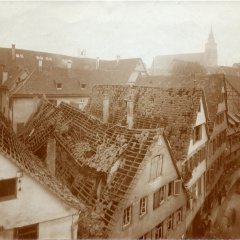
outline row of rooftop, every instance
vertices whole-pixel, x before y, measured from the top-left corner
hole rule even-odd
[[[18,171],[17,179],[22,185],[23,192],[17,188],[14,199],[22,200],[26,190],[24,186],[26,174],[47,188],[65,204],[62,208],[48,211],[42,203],[34,199],[38,206],[36,210],[31,204],[31,211],[40,210],[46,215],[41,217],[41,221],[33,214],[23,221],[20,213],[16,221],[12,220],[8,209],[15,209],[17,205],[12,204],[0,205],[0,209],[7,215],[0,223],[1,228],[0,235],[7,236],[7,230],[13,229],[11,233],[22,235],[26,230],[25,226],[34,224],[35,231],[37,225],[39,233],[46,237],[43,222],[51,221],[53,238],[57,238],[54,219],[56,215],[60,218],[65,216],[78,217],[74,229],[79,228],[78,237],[130,237],[135,238],[156,236],[156,238],[171,237],[177,238],[190,233],[198,220],[197,215],[204,212],[204,208],[209,208],[209,197],[222,182],[224,167],[236,159],[235,151],[238,155],[240,146],[233,151],[232,140],[239,136],[240,95],[237,86],[238,76],[219,74],[197,76],[149,76],[141,59],[121,59],[96,63],[93,59],[76,59],[76,65],[65,56],[13,49],[0,49],[2,69],[1,103],[1,145],[2,164],[10,173],[2,179],[13,178]],[[10,171],[6,162],[10,160],[20,169]],[[88,60],[92,65],[92,71],[83,67]],[[212,167],[220,164],[215,176],[212,175]],[[66,238],[77,233],[69,231],[64,232]],[[42,191],[39,195],[48,199],[51,206],[53,200],[44,196]],[[139,204],[142,215],[137,219]],[[209,187],[207,183],[214,179],[214,183]],[[66,205],[71,206],[71,211],[66,209]],[[29,208],[24,206],[27,214]],[[10,218],[11,225],[7,224]],[[235,141],[236,146],[240,141]]]

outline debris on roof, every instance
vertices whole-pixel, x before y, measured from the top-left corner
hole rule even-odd
[[[109,123],[112,124],[126,125],[126,114],[127,110],[126,101],[126,97],[131,90],[133,92],[134,100],[134,129],[149,129],[164,128],[165,132],[173,151],[174,159],[179,160],[183,160],[187,155],[187,149],[192,135],[193,127],[195,123],[200,103],[200,99],[203,97],[203,93],[201,89],[191,88],[166,88],[140,87],[134,87],[101,85],[94,87],[91,99],[86,107],[86,111],[97,118],[102,119],[103,115],[103,104],[104,92],[108,91],[110,104],[109,111]]]
[[[53,176],[51,174],[47,168],[42,162],[39,158],[34,155],[27,149],[23,143],[18,140],[15,134],[11,128],[6,123],[5,119],[1,114],[0,119],[0,131],[1,135],[0,140],[0,150],[2,154],[3,154],[13,162],[21,169],[29,175],[39,182],[57,196],[64,202],[70,206],[79,209],[83,210],[85,208],[83,204],[74,196],[72,194],[60,181]]]

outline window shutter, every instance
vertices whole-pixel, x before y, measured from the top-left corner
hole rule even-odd
[[[180,195],[181,191],[181,180],[175,180],[174,183],[174,195]]]

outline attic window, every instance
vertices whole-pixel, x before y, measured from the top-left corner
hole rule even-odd
[[[85,89],[87,85],[88,84],[81,84],[81,89]]]
[[[17,193],[16,190],[17,186],[16,182],[16,178],[12,178],[10,179],[5,179],[0,181],[0,201],[4,201],[16,198]]]
[[[62,83],[57,83],[56,86],[57,90],[62,90]]]
[[[199,125],[195,127],[194,126],[193,137],[193,141],[194,143],[200,140],[201,140],[202,136],[202,127],[203,126]]]

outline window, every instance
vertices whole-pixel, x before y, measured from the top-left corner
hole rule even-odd
[[[123,222],[123,226],[126,226],[130,224],[131,222],[132,207],[130,205],[128,208],[124,209]]]
[[[168,195],[167,196],[169,197],[173,195],[173,192],[174,188],[173,190],[174,186],[174,182],[169,182],[168,185]]]
[[[85,89],[87,85],[88,84],[81,84],[81,89]]]
[[[140,212],[139,215],[142,216],[146,214],[147,212],[147,197],[143,197],[145,198],[141,198],[140,201],[140,210],[139,208]]]
[[[198,181],[198,195],[200,196],[202,193],[202,180],[201,182],[202,178],[200,177]]]
[[[3,201],[12,199],[16,198],[17,192],[16,190],[17,186],[16,178],[12,178],[10,179],[5,179],[0,181],[0,201]]]
[[[167,229],[168,231],[172,229],[173,229],[173,215],[171,215],[171,216],[167,218]]]
[[[177,210],[176,215],[176,224],[179,224],[182,220],[182,208],[181,208]]]
[[[56,84],[57,90],[61,90],[62,88],[62,83],[58,83]]]
[[[56,106],[57,106],[57,100],[55,99],[49,99],[49,102]]]
[[[157,191],[154,193],[153,205],[153,209],[156,209],[157,208],[164,202],[165,198],[165,186],[162,187]]]
[[[161,223],[157,225],[154,229],[154,233],[155,239],[159,239],[163,238],[163,224]]]
[[[181,180],[175,180],[174,183],[174,195],[180,195],[181,191]]]
[[[160,176],[161,176],[162,172],[163,159],[163,155],[161,154],[159,155],[158,155],[152,158],[151,161],[150,180],[153,180]]]
[[[194,126],[193,139],[194,144],[195,142],[201,140],[202,130],[202,125],[200,125],[195,127]]]
[[[30,225],[14,229],[14,239],[38,239],[38,224],[33,224],[35,225]]]

